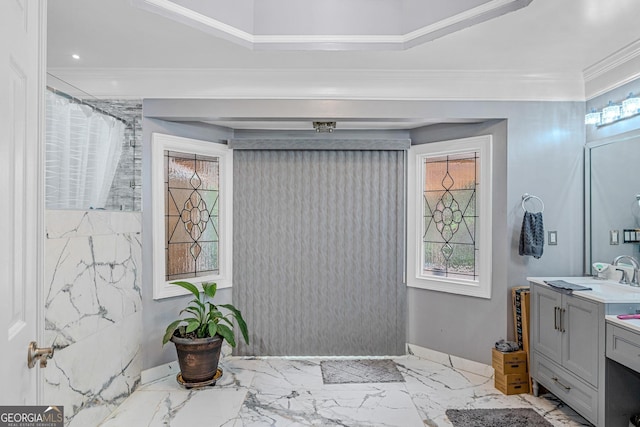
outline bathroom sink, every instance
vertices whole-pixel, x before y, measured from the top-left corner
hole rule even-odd
[[[557,280],[562,280],[569,283],[585,286],[591,288],[591,290],[574,290],[572,295],[583,297],[595,301],[605,303],[640,303],[640,287],[635,287],[625,284],[620,284],[614,280],[601,280],[590,277],[532,277],[527,279],[544,285],[546,281]]]
[[[579,295],[605,302],[640,302],[640,287],[635,287],[625,284],[619,284],[618,282],[609,280],[599,280],[591,278],[573,278],[565,281],[572,283],[590,287],[592,290],[578,291],[574,291],[574,295]]]
[[[595,292],[604,293],[633,294],[640,294],[640,288],[628,285],[624,285],[615,283],[605,283],[589,284],[579,283],[589,287]]]

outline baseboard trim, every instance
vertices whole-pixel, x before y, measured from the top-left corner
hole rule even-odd
[[[452,368],[476,374],[488,378],[492,378],[494,375],[494,368],[488,365],[445,353],[423,347],[410,343],[406,343],[407,353],[421,358],[445,365],[451,366]]]
[[[406,343],[406,354],[414,356],[452,367],[452,368],[476,374],[488,378],[492,378],[494,374],[494,369],[490,366],[456,356],[423,347],[410,343]],[[161,365],[142,371],[141,376],[141,386],[171,375],[177,375],[180,371],[177,360],[168,363]],[[403,356],[294,356],[266,356],[259,359],[283,358],[288,359],[360,359],[364,358],[371,359],[397,358]],[[223,356],[231,356],[229,349],[224,349],[228,351],[223,351]]]

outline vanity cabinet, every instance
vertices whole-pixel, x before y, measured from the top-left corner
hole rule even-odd
[[[538,286],[533,294],[535,313],[534,317],[537,327],[533,328],[533,334],[532,338],[536,351],[558,364],[594,387],[598,386],[598,347],[597,334],[599,325],[598,304],[551,289]]]
[[[528,279],[531,285],[530,340],[530,372],[533,382],[533,393],[537,396],[540,384],[597,427],[627,427],[631,414],[640,413],[640,373],[636,372],[640,365],[640,320],[633,329],[630,322],[617,319],[618,314],[640,313],[640,290],[605,281],[575,277],[559,278],[533,277]],[[561,280],[588,286],[592,290],[567,293],[549,286],[546,282],[553,280]]]
[[[531,291],[531,375],[534,381],[534,394],[537,394],[538,383],[571,406],[592,423],[597,423],[600,347],[598,338],[603,316],[600,304],[558,291],[542,285],[532,284]]]

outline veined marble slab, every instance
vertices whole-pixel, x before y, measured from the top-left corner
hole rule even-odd
[[[118,322],[141,309],[141,242],[139,234],[111,234],[113,235],[83,236],[70,238],[50,239],[46,241],[46,275],[48,286],[45,297],[45,339],[59,348],[67,346]]]
[[[141,321],[141,313],[135,313],[122,321],[67,347],[57,350],[44,372],[44,402],[62,402],[65,408],[65,417],[71,426],[82,427],[92,425],[110,415],[135,389],[139,383],[142,364],[140,346],[142,334]]]
[[[44,400],[64,404],[67,426],[94,426],[113,412],[139,385],[142,368],[140,346],[142,341],[141,288],[142,255],[139,213],[130,213],[95,211],[46,211],[45,279],[48,286],[45,290],[45,344],[55,346],[55,355],[44,372]]]
[[[195,425],[247,427],[286,426],[452,427],[445,414],[446,409],[479,408],[532,408],[555,426],[586,426],[590,425],[558,400],[548,396],[537,398],[530,395],[505,396],[493,387],[493,378],[414,356],[392,358],[406,381],[397,383],[323,384],[320,366],[322,358],[257,358],[249,359],[227,356],[220,363],[225,373],[216,386],[195,390],[186,390],[178,385],[174,375],[140,387],[102,426],[143,425],[151,427],[168,425],[181,426],[188,421]]]
[[[47,239],[64,238],[86,236],[107,235],[121,233],[140,233],[142,228],[141,223],[141,212],[126,212],[93,210],[89,211],[67,210],[46,210],[45,214],[46,232]]]

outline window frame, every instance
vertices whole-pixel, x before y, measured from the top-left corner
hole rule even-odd
[[[407,286],[436,291],[490,299],[492,287],[492,227],[493,139],[491,134],[473,137],[429,143],[411,146],[408,153],[407,214]],[[423,159],[427,157],[444,156],[469,152],[478,151],[480,159],[479,178],[481,189],[477,198],[479,218],[478,250],[478,280],[442,277],[422,274],[424,210],[423,200],[424,164]]]
[[[179,286],[171,285],[171,281],[166,281],[166,265],[165,244],[166,240],[165,209],[165,170],[164,155],[165,151],[171,151],[215,157],[219,158],[218,229],[218,239],[219,243],[218,254],[218,274],[184,279],[179,279],[194,283],[211,282],[216,282],[219,289],[232,287],[232,237],[233,229],[232,225],[233,165],[233,152],[227,145],[214,142],[193,139],[158,133],[152,133],[151,161],[152,177],[152,207],[153,283],[153,299],[155,300],[188,294],[188,291]]]

